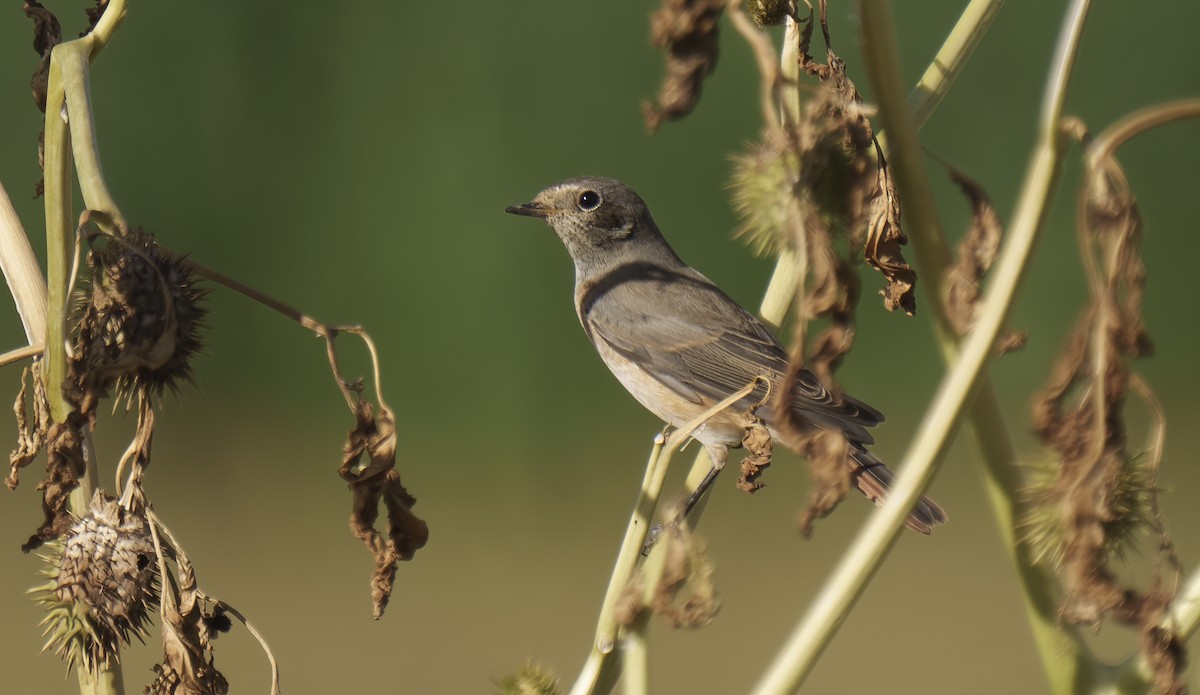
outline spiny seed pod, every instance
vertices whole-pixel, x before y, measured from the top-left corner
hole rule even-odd
[[[158,609],[158,567],[153,543],[145,516],[120,506],[116,501],[97,492],[92,501],[89,515],[78,520],[62,538],[46,546],[50,551],[44,558],[48,565],[43,573],[51,581],[30,591],[48,613],[42,623],[47,641],[43,649],[52,650],[70,666],[94,671],[118,659],[120,647],[130,642],[131,635],[143,640],[150,617]]]
[[[119,393],[130,395],[140,388],[159,396],[164,389],[177,391],[181,382],[191,378],[190,359],[202,346],[200,333],[206,311],[200,304],[208,290],[198,287],[197,280],[182,258],[156,244],[152,235],[140,229],[119,238],[100,238],[89,253],[87,261],[91,272],[90,287],[78,325],[76,348],[72,367],[81,402],[105,396],[109,388],[115,385]]]
[[[786,0],[750,0],[745,6],[745,10],[758,26],[773,26],[783,23],[789,12],[789,7],[791,3]]]
[[[750,152],[736,156],[733,161],[732,194],[733,204],[743,221],[735,236],[745,237],[757,253],[775,254],[787,238],[788,206],[793,203],[794,191],[795,155],[791,150],[766,143],[754,145]]]
[[[1036,562],[1056,566],[1062,563],[1068,545],[1078,542],[1080,517],[1099,519],[1103,532],[1102,549],[1111,560],[1121,557],[1135,545],[1141,533],[1156,527],[1155,503],[1157,471],[1149,456],[1143,453],[1123,452],[1119,464],[1102,490],[1092,491],[1092,495],[1101,499],[1077,499],[1082,492],[1078,487],[1064,493],[1061,478],[1061,465],[1057,458],[1048,458],[1036,462],[1032,467],[1026,498],[1031,502],[1023,524],[1026,528],[1025,539],[1033,551]]]

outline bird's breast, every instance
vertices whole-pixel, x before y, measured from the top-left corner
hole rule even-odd
[[[618,380],[641,405],[661,419],[674,427],[682,427],[710,408],[713,404],[692,394],[682,394],[651,376],[633,361],[613,348],[599,336],[592,341],[602,360]],[[695,439],[705,444],[718,444],[735,445],[741,442],[743,428],[734,414],[726,410],[705,423],[692,434]]]

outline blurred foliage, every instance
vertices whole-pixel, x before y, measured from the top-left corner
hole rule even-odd
[[[728,201],[729,158],[759,131],[758,82],[749,52],[730,31],[723,34],[719,63],[694,114],[647,137],[639,104],[654,93],[663,67],[649,40],[650,4],[542,1],[509,5],[416,3],[133,3],[127,22],[95,67],[92,87],[106,176],[129,221],[154,231],[160,242],[333,323],[364,323],[378,342],[401,442],[397,459],[433,534],[419,558],[401,567],[389,615],[373,624],[366,583],[371,561],[346,532],[345,493],[335,473],[348,417],[325,367],[323,345],[300,329],[224,292],[213,293],[208,352],[195,362],[198,387],[164,406],[147,486],[214,593],[238,604],[273,645],[291,693],[395,689],[423,692],[478,692],[531,656],[570,680],[586,653],[608,570],[657,422],[630,400],[591,352],[571,312],[571,265],[552,235],[501,214],[549,182],[586,172],[623,178],[641,192],[679,253],[746,305],[756,305],[771,264],[729,237],[737,222]],[[1040,692],[1044,686],[1016,590],[964,436],[933,489],[953,521],[933,538],[905,538],[808,681],[813,693],[919,688],[930,693]],[[652,633],[655,684],[665,692],[741,692],[749,686],[815,590],[870,506],[849,504],[803,543],[793,525],[808,484],[801,467],[782,457],[764,492],[750,499],[723,479],[698,531],[707,536],[724,609],[713,625],[697,633]],[[1200,158],[1200,126],[1188,123],[1142,137],[1120,154],[1147,224],[1145,321],[1160,350],[1142,371],[1161,396],[1171,425],[1162,477],[1166,523],[1179,530],[1200,524],[1200,475],[1192,464],[1200,382],[1200,322],[1184,300],[1193,264],[1192,163]],[[954,90],[923,132],[926,145],[985,185],[1003,218],[1012,207],[1033,136],[1038,99],[1061,9],[1057,4],[1010,0]],[[1127,5],[1098,4],[1091,16],[1068,109],[1097,130],[1139,105],[1198,92],[1200,45],[1191,40],[1200,5],[1160,2],[1135,14]],[[998,363],[995,380],[1015,433],[1028,432],[1028,404],[1085,293],[1071,218],[1079,165],[1072,163],[1012,323],[1030,331],[1029,346]],[[838,374],[845,387],[892,416],[878,434],[880,456],[898,460],[942,370],[926,319],[885,313],[865,297],[856,348]],[[1,498],[0,665],[10,692],[75,693],[56,658],[38,655],[38,610],[21,592],[34,583],[38,561],[17,551],[39,514],[32,484]],[[40,250],[41,202],[33,199],[39,114],[29,96],[31,26],[13,3],[0,18],[0,177]],[[914,81],[957,16],[957,3],[897,3],[904,74]],[[223,647],[220,666],[240,691],[266,687],[269,676],[250,637],[235,630]],[[865,86],[853,46],[853,6],[836,4],[830,18],[853,79]],[[947,230],[965,230],[968,210],[945,177],[933,172]],[[131,650],[124,660],[131,693],[149,679],[153,649]],[[98,433],[102,456],[114,459],[133,418],[118,417]],[[0,340],[14,348],[23,340],[14,310],[4,309]],[[1200,564],[1200,538],[1178,533],[1184,567]],[[83,28],[82,13],[54,4],[70,37]],[[345,373],[366,372],[365,356],[346,349]],[[20,368],[5,369],[15,394]]]

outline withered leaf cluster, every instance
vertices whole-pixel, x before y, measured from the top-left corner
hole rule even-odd
[[[56,16],[36,0],[25,0],[23,7],[24,12],[34,23],[34,33],[33,48],[39,56],[39,61],[31,79],[31,88],[34,101],[40,111],[44,113],[46,109],[47,89],[51,51],[62,39],[61,26]]]
[[[146,695],[224,695],[229,692],[229,683],[223,674],[215,668],[212,642],[220,634],[230,630],[231,622],[220,606],[212,606],[199,591],[192,563],[181,549],[174,545],[163,547],[161,543],[158,559],[160,570],[164,577],[160,613],[164,654],[161,662],[153,667],[156,677],[145,689]],[[171,574],[167,561],[168,556],[174,560],[175,572]]]
[[[974,325],[981,296],[981,282],[996,258],[1003,236],[1003,225],[989,197],[980,184],[952,166],[946,165],[947,170],[953,182],[962,190],[971,208],[970,220],[967,233],[957,247],[955,263],[947,269],[944,299],[947,313],[956,333],[961,337]],[[1027,338],[1025,332],[1007,331],[997,340],[996,351],[1002,354],[1022,348]]]
[[[655,103],[643,102],[642,110],[648,130],[655,132],[665,120],[676,120],[687,116],[699,101],[703,81],[715,68],[718,55],[718,25],[725,6],[725,0],[662,0],[661,6],[651,17],[652,43],[666,52],[666,72]]]
[[[915,310],[915,274],[900,252],[906,240],[900,225],[901,212],[898,194],[858,91],[846,72],[846,64],[831,48],[825,4],[820,5],[820,23],[825,44],[825,62],[818,62],[811,53],[812,35],[817,22],[811,10],[797,35],[798,71],[816,81],[799,85],[800,105],[781,104],[782,125],[767,124],[762,141],[750,156],[738,159],[735,177],[735,202],[744,219],[743,230],[762,248],[789,246],[803,262],[789,368],[779,393],[790,394],[804,368],[812,372],[829,389],[836,391],[835,371],[853,346],[856,333],[855,314],[861,288],[854,263],[857,252],[885,276],[884,305],[889,311],[899,308],[911,315]],[[812,520],[828,513],[854,484],[854,469],[847,465],[847,448],[797,419],[789,409],[777,403],[776,419],[786,431],[786,442],[808,458],[818,485],[802,523],[806,531]],[[809,339],[807,329],[812,321],[824,322],[820,331]],[[790,93],[779,89],[777,98]]]
[[[356,424],[349,434],[339,475],[349,484],[352,495],[351,530],[365,544],[375,558],[376,570],[371,583],[375,619],[381,618],[392,593],[398,562],[410,560],[428,540],[428,525],[410,510],[417,500],[403,486],[395,466],[396,434],[394,416],[384,407],[376,417],[370,404],[356,399],[354,409]],[[383,535],[375,527],[381,502],[387,511],[387,532]]]
[[[886,162],[875,140],[874,133],[856,86],[848,77],[844,60],[834,52],[831,45],[826,14],[827,8],[824,0],[820,5],[820,19],[826,50],[826,63],[817,62],[810,53],[813,19],[811,13],[800,39],[800,70],[817,78],[830,92],[828,109],[842,135],[852,163],[839,185],[843,187],[848,227],[857,245],[861,243],[865,258],[870,265],[884,274],[887,284],[881,292],[886,308],[890,311],[900,308],[910,315],[915,313],[915,273],[903,257],[901,249],[907,241],[900,224],[901,214],[900,199]],[[832,172],[818,169],[808,175],[824,181]],[[860,243],[857,235],[865,233]]]
[[[1054,561],[1065,590],[1062,618],[1074,623],[1097,624],[1107,616],[1141,630],[1143,655],[1154,667],[1154,683],[1162,692],[1174,695],[1185,691],[1180,676],[1185,664],[1185,644],[1161,625],[1174,591],[1172,577],[1177,564],[1157,506],[1157,472],[1161,462],[1161,446],[1152,446],[1149,453],[1138,452],[1128,441],[1124,411],[1128,397],[1134,392],[1161,419],[1161,412],[1150,388],[1131,367],[1131,361],[1153,351],[1141,314],[1145,272],[1141,257],[1142,219],[1125,177],[1115,159],[1107,158],[1088,170],[1077,219],[1091,296],[1033,404],[1033,426],[1054,455],[1057,463],[1046,481],[1035,490],[1029,522],[1030,540],[1044,557]],[[1158,534],[1153,585],[1145,591],[1121,580],[1110,564],[1141,532]]]

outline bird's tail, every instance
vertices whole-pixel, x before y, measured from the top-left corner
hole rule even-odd
[[[854,481],[859,490],[869,499],[878,505],[882,505],[889,492],[894,475],[886,465],[861,445],[851,444],[848,462],[854,469]],[[906,526],[911,530],[928,535],[934,526],[944,523],[947,519],[947,515],[937,503],[927,497],[922,497],[918,502],[906,520]]]

